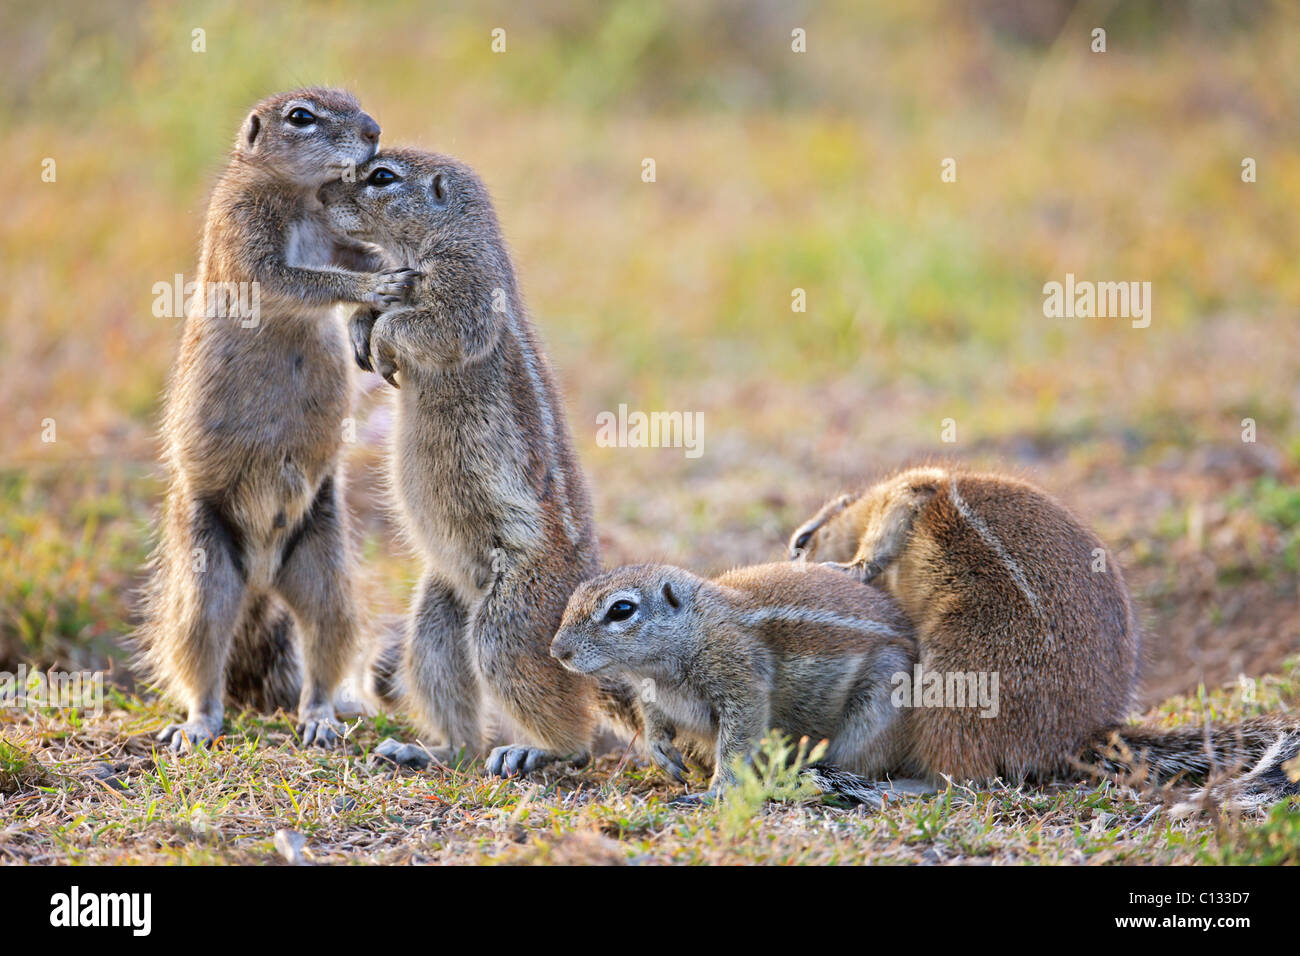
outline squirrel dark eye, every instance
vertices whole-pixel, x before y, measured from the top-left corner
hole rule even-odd
[[[794,544],[795,549],[802,550],[806,548],[811,539],[813,533],[809,531],[800,535],[796,540]]]
[[[606,616],[606,620],[617,622],[625,621],[633,615],[637,609],[637,605],[630,601],[624,600],[620,600],[613,603],[608,610]]]
[[[386,186],[398,181],[399,177],[390,169],[383,167],[379,167],[371,172],[365,181],[370,185],[380,187]]]
[[[288,114],[287,118],[290,123],[299,127],[305,127],[314,124],[317,119],[315,115],[305,108],[298,107],[294,109]]]

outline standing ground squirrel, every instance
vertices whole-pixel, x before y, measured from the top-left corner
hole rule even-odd
[[[353,272],[330,267],[342,244],[350,254],[364,248],[329,232],[317,196],[318,188],[374,155],[381,129],[348,92],[305,89],[269,97],[255,108],[241,127],[230,163],[212,192],[204,234],[195,303],[186,319],[179,357],[170,377],[163,425],[164,459],[170,481],[146,591],[143,623],[135,638],[142,670],[188,707],[187,722],[166,727],[158,737],[176,749],[213,739],[222,728],[224,703],[298,707],[303,743],[330,744],[338,738],[331,697],[353,649],[357,623],[353,598],[351,549],[342,494],[339,451],[353,391],[343,320],[332,308],[341,302],[381,307],[399,302],[412,276]]]
[[[587,675],[620,675],[645,688],[640,695],[648,752],[656,764],[680,781],[685,768],[677,744],[714,755],[713,794],[734,782],[734,761],[745,758],[772,727],[794,736],[828,741],[825,762],[850,773],[878,777],[905,764],[905,714],[890,700],[898,674],[911,674],[917,649],[907,619],[884,591],[859,585],[833,570],[780,563],[735,569],[708,581],[676,566],[644,565],[619,568],[581,584],[570,599],[550,653],[568,669]]]
[[[422,731],[444,738],[450,752],[482,748],[481,689],[539,746],[497,747],[488,758],[489,772],[527,772],[559,758],[585,759],[591,740],[595,703],[626,728],[636,715],[625,689],[566,672],[546,651],[574,586],[600,568],[586,481],[571,445],[559,390],[516,286],[515,274],[487,191],[471,168],[446,156],[404,149],[385,151],[359,170],[356,183],[333,183],[321,192],[333,228],[381,247],[392,264],[421,271],[408,307],[354,318],[353,337],[358,362],[399,386],[391,454],[392,483],[407,531],[425,565],[401,655],[379,655],[399,658],[397,682]],[[416,748],[386,740],[378,752],[404,762],[420,762]]]
[[[864,582],[877,582],[893,595],[915,626],[921,672],[940,675],[997,674],[999,691],[998,715],[989,718],[970,708],[917,706],[909,722],[910,756],[917,769],[933,778],[945,773],[959,780],[1045,778],[1076,769],[1082,762],[1112,773],[1142,768],[1164,781],[1179,775],[1197,776],[1257,763],[1251,785],[1260,793],[1279,783],[1280,765],[1298,749],[1297,723],[1269,716],[1207,731],[1200,728],[1175,731],[1123,726],[1134,699],[1140,661],[1140,633],[1120,567],[1094,533],[1045,492],[1016,478],[937,467],[906,469],[861,493],[833,499],[790,537],[790,558],[830,562]],[[1285,779],[1273,791],[1286,792]]]

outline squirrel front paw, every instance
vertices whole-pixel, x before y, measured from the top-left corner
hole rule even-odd
[[[375,323],[380,314],[377,310],[369,309],[360,309],[353,313],[349,323],[349,333],[357,365],[364,371],[374,371],[370,358],[371,346],[371,337]]]
[[[675,747],[671,737],[662,736],[649,740],[648,745],[648,753],[653,763],[679,783],[684,783],[684,777],[688,770],[682,755]]]
[[[855,561],[850,563],[832,562],[822,562],[825,566],[842,571],[862,583],[870,583],[882,573],[883,569],[875,561]]]
[[[372,275],[370,285],[362,299],[362,303],[382,309],[392,308],[406,301],[420,273],[408,268],[386,270]]]
[[[384,334],[387,327],[380,312],[376,310],[361,309],[353,314],[349,323],[349,333],[356,363],[362,370],[376,372],[395,388],[400,388],[395,376],[398,370],[396,351],[392,344]]]
[[[397,352],[388,334],[389,326],[383,316],[372,327],[369,339],[370,359],[376,372],[395,388],[401,388],[395,377],[399,369],[397,363]]]

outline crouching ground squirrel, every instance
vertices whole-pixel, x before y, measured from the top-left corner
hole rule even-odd
[[[600,567],[585,478],[574,454],[554,377],[526,311],[488,192],[472,169],[449,157],[402,148],[383,152],[357,171],[356,183],[332,183],[321,192],[333,228],[381,247],[391,264],[420,270],[409,306],[353,319],[357,360],[398,386],[390,460],[392,484],[405,526],[425,565],[398,660],[396,682],[422,731],[445,741],[448,755],[462,748],[477,753],[483,745],[482,690],[536,745],[494,748],[488,759],[489,772],[530,771],[558,758],[585,759],[591,740],[595,703],[627,730],[636,713],[624,688],[567,672],[546,653],[571,591]],[[404,762],[421,763],[415,747],[385,740],[378,752]]]
[[[1080,763],[1113,773],[1141,769],[1161,781],[1256,765],[1238,789],[1239,803],[1298,792],[1280,768],[1300,747],[1300,722],[1269,716],[1217,728],[1172,731],[1123,725],[1134,699],[1140,660],[1140,633],[1120,566],[1094,533],[1051,496],[1024,481],[999,475],[923,466],[903,471],[862,492],[833,499],[794,533],[789,543],[792,560],[828,562],[862,581],[879,583],[894,597],[915,627],[922,675],[998,674],[998,713],[989,717],[970,707],[918,706],[909,719],[909,754],[915,769],[932,777],[945,773],[959,780],[1044,778],[1079,769]]]
[[[364,254],[365,248],[328,230],[317,196],[318,188],[374,155],[381,129],[348,92],[327,89],[304,89],[269,97],[250,113],[239,132],[230,163],[212,192],[204,232],[195,303],[186,319],[179,358],[170,376],[163,427],[164,457],[170,480],[145,596],[144,621],[135,638],[143,671],[189,708],[186,723],[169,725],[158,737],[175,749],[210,740],[221,731],[224,703],[298,707],[303,743],[330,744],[337,738],[331,697],[353,649],[357,623],[352,594],[352,569],[338,455],[353,388],[344,321],[331,307],[347,303],[379,307],[398,303],[411,282],[410,272],[356,272],[330,267],[335,258]]]
[[[905,715],[891,700],[897,674],[911,674],[917,651],[909,624],[893,600],[878,588],[860,586],[835,570],[779,563],[734,569],[709,581],[677,567],[653,565],[629,566],[610,571],[580,585],[570,599],[550,653],[568,669],[585,675],[623,675],[635,687],[648,681],[639,696],[645,724],[647,751],[658,766],[680,781],[685,767],[678,745],[713,755],[712,794],[733,782],[735,760],[747,758],[763,735],[773,728],[794,736],[828,741],[824,767],[814,768],[814,781],[825,790],[824,779],[856,774],[875,778],[905,765]]]

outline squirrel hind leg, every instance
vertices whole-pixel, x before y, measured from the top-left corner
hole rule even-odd
[[[233,636],[241,627],[247,589],[239,543],[219,510],[207,502],[175,499],[168,502],[169,513],[165,535],[166,556],[155,570],[145,622],[138,637],[139,667],[149,679],[160,684],[170,696],[188,707],[187,723],[166,728],[159,739],[178,746],[181,733],[196,741],[214,738],[222,726],[227,668],[233,645]]]
[[[280,709],[292,712],[298,703],[301,687],[302,665],[293,615],[284,604],[270,595],[260,594],[251,599],[235,635],[234,643],[226,667],[225,699],[233,706],[268,713]]]
[[[384,633],[376,639],[363,666],[363,687],[366,697],[380,708],[390,711],[399,710],[405,695],[405,685],[402,666],[405,650],[404,628]]]
[[[358,611],[352,589],[352,563],[344,511],[334,479],[326,477],[301,525],[287,544],[274,583],[275,591],[293,610],[300,628],[302,660],[302,686],[298,704],[298,717],[303,729],[303,744],[336,745],[343,726],[337,721],[332,698],[343,680],[354,653],[360,628]]]
[[[408,632],[395,642],[400,651],[400,664],[397,677],[401,699],[413,716],[421,732],[443,740],[450,747],[482,754],[481,693],[479,679],[474,669],[466,632],[467,612],[451,587],[427,573],[419,584]]]
[[[522,561],[499,573],[489,592],[476,607],[467,627],[470,649],[485,691],[515,725],[530,738],[531,749],[565,760],[584,759],[589,753],[595,721],[596,681],[563,669],[549,654],[550,641],[558,628],[571,588],[562,587],[554,565],[543,558]],[[498,748],[489,762],[489,771],[541,765],[542,755],[512,753]]]

